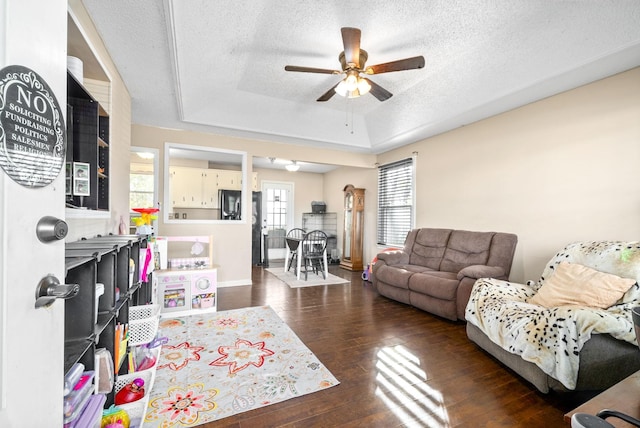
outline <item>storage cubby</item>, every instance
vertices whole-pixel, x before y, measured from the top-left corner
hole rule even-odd
[[[147,241],[145,236],[129,235],[107,235],[69,243],[65,245],[66,259],[66,275],[65,282],[79,284],[79,292],[75,297],[65,300],[65,347],[64,370],[66,374],[77,361],[84,364],[86,370],[95,370],[95,350],[101,348],[108,349],[115,361],[117,353],[117,332],[120,325],[124,326],[130,324],[129,313],[130,307],[150,302],[150,283],[140,281],[141,254],[146,254]],[[128,365],[123,363],[126,357],[114,362],[115,374],[124,375],[128,373]],[[113,403],[114,390],[106,396],[106,407]],[[103,284],[105,291],[98,297],[96,284]],[[133,271],[130,276],[130,260],[133,260]]]
[[[104,285],[104,291],[99,300],[98,313],[102,315],[107,312],[112,312],[115,307],[115,303],[116,253],[111,249],[95,249],[77,248],[72,244],[67,246],[66,251],[66,257],[70,258],[77,257],[85,257],[89,254],[91,257],[95,257],[97,263],[96,282]]]
[[[102,242],[93,240],[83,240],[67,244],[66,249],[72,254],[76,253],[95,254],[99,256],[100,260],[98,268],[97,282],[105,284],[105,290],[104,297],[105,303],[101,303],[101,308],[113,313],[119,313],[123,308],[126,312],[126,303],[129,296],[127,294],[129,289],[128,284],[129,258],[130,251],[126,243],[122,242],[118,243],[106,241]]]
[[[79,284],[79,291],[76,296],[65,301],[65,337],[64,370],[66,374],[75,362],[80,362],[89,368],[93,368],[93,349],[95,334],[94,314],[95,306],[95,289],[97,265],[97,258],[92,256],[86,257],[66,256],[66,284]]]

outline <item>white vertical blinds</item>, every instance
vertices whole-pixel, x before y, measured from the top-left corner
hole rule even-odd
[[[409,158],[379,167],[378,176],[378,227],[377,244],[382,245],[402,246],[408,233],[413,225],[413,159]]]

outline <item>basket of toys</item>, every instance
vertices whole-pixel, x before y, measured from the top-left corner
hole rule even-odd
[[[155,375],[155,369],[151,370],[145,370],[125,375],[119,375],[116,380],[114,389],[115,391],[115,406],[120,409],[126,412],[130,421],[130,427],[137,426],[141,426],[145,416],[151,389]]]

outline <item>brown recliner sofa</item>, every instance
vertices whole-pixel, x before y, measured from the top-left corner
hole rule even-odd
[[[419,228],[409,232],[402,250],[384,252],[377,255],[377,262],[373,265],[372,281],[374,286],[381,295],[451,320],[465,320],[465,310],[474,284],[477,279],[487,277],[508,280],[518,237],[512,233],[484,232],[429,228]]]

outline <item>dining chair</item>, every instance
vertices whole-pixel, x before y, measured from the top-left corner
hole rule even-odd
[[[287,259],[288,263],[285,267],[288,272],[295,261],[297,263],[298,248],[306,233],[305,229],[298,228],[294,228],[289,230],[285,238],[286,245],[288,250],[288,257]],[[296,268],[294,266],[294,272],[297,274]]]
[[[302,264],[304,265],[305,275],[305,280],[307,280],[309,270],[311,270],[315,273],[322,272],[323,279],[326,279],[325,268],[327,237],[326,233],[320,230],[313,230],[306,234],[302,242]]]

